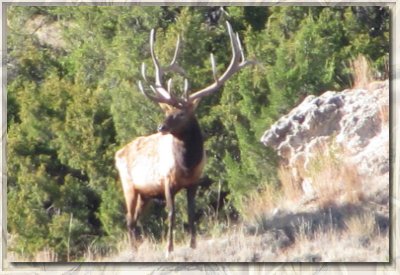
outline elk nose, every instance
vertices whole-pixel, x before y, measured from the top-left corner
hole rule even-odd
[[[167,131],[167,127],[163,124],[160,124],[158,127],[158,131],[163,133]]]

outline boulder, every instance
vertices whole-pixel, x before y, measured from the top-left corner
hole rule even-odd
[[[343,153],[343,161],[354,165],[363,178],[381,176],[388,179],[389,166],[389,80],[369,84],[367,88],[348,89],[340,92],[328,91],[319,96],[309,95],[296,107],[276,122],[260,137],[263,144],[276,150],[281,159],[283,165],[291,169],[293,178],[301,185],[304,192],[312,193],[312,182],[305,176],[310,168],[310,160],[319,152],[332,148],[333,144],[341,149]]]

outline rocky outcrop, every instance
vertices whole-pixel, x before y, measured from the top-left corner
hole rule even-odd
[[[343,162],[353,163],[361,177],[365,178],[378,177],[388,183],[389,163],[389,81],[370,83],[367,88],[350,89],[339,92],[328,91],[318,97],[311,95],[289,113],[281,118],[266,131],[261,139],[262,143],[275,149],[282,160],[282,164],[291,169],[293,178],[302,185],[304,193],[311,189],[313,184],[305,175],[310,168],[310,161],[317,153],[330,148],[334,145],[340,147],[343,154]]]

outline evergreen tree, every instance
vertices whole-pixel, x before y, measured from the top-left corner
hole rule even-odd
[[[218,212],[221,223],[227,217],[241,213],[247,198],[266,184],[278,184],[275,174],[276,155],[261,145],[258,139],[266,128],[307,94],[317,94],[332,89],[341,90],[352,84],[348,62],[361,54],[369,58],[378,77],[385,77],[389,47],[389,9],[382,7],[163,7],[114,6],[38,7],[12,6],[7,9],[7,94],[8,231],[14,236],[11,249],[27,257],[47,248],[56,253],[59,260],[80,260],[90,248],[107,254],[125,234],[125,209],[121,187],[114,163],[114,155],[117,150],[138,136],[154,133],[163,116],[161,109],[141,95],[136,82],[141,79],[141,62],[146,64],[148,78],[152,79],[154,74],[149,47],[149,33],[153,27],[156,31],[156,52],[162,64],[168,64],[173,56],[177,35],[182,41],[178,62],[186,71],[192,92],[213,83],[209,54],[213,53],[217,62],[217,70],[220,75],[228,66],[231,58],[230,45],[224,20],[229,20],[240,36],[247,58],[255,60],[260,64],[241,71],[229,80],[220,91],[203,99],[196,111],[206,140],[205,145],[208,157],[201,186],[197,198],[197,221],[201,234],[210,231],[207,221]],[[161,238],[164,233],[165,209],[155,203],[143,216],[142,225],[151,237]],[[42,27],[32,27],[39,22],[60,34],[63,41],[62,46],[55,46],[52,42],[37,38]],[[186,199],[179,193],[176,203],[178,225],[186,222]],[[184,77],[169,73],[165,78],[174,77],[174,89],[178,94],[182,92]],[[177,230],[178,239],[184,236],[182,228]]]

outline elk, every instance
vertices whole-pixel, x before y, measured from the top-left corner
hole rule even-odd
[[[196,92],[190,93],[187,79],[185,78],[183,92],[181,96],[172,91],[172,79],[168,80],[166,89],[163,77],[169,71],[185,75],[184,70],[178,65],[177,61],[180,45],[180,39],[178,35],[175,52],[172,61],[168,66],[162,67],[157,59],[154,49],[155,32],[153,28],[150,33],[150,52],[155,71],[155,83],[150,83],[146,75],[144,62],[142,66],[141,71],[144,82],[148,85],[146,90],[141,81],[138,82],[139,90],[148,98],[161,106],[165,113],[165,119],[158,128],[158,133],[147,136],[138,137],[118,151],[115,156],[117,169],[121,180],[127,209],[127,225],[131,244],[135,249],[135,228],[138,217],[143,207],[149,199],[158,197],[165,198],[168,211],[167,255],[173,251],[173,230],[175,219],[175,213],[174,198],[176,193],[182,189],[187,189],[187,197],[189,230],[191,235],[190,244],[191,249],[196,247],[195,214],[195,196],[198,183],[206,160],[202,133],[194,112],[200,99],[214,93],[235,73],[244,67],[255,62],[246,60],[243,51],[238,34],[233,32],[229,22],[226,23],[232,49],[232,58],[228,67],[224,73],[218,77],[214,58],[211,53],[211,63],[214,83]]]

